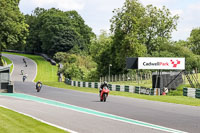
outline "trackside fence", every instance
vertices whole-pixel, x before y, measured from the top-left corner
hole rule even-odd
[[[151,95],[161,95],[161,92],[159,88],[155,89],[151,88],[147,88],[138,86],[134,86],[120,85],[112,84],[108,84],[110,90],[113,91],[117,91],[128,92],[140,94]],[[74,81],[67,79],[65,79],[65,83],[72,86],[80,87],[95,88],[97,89],[100,88],[101,83],[97,82],[86,82],[78,81]]]

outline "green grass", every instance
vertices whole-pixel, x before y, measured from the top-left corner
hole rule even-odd
[[[5,108],[0,107],[0,133],[66,133],[66,131],[62,130],[44,123],[43,123],[32,118],[16,112],[10,110]]]
[[[5,61],[7,64],[7,65],[12,64],[12,61],[9,59],[3,56],[2,57]],[[11,65],[10,70],[11,73],[13,70],[13,65]]]
[[[35,61],[37,65],[37,75],[35,81],[36,83],[39,80],[43,82],[54,82],[58,81],[57,70],[58,72],[58,67],[50,64],[50,62],[46,61],[43,57],[36,55],[22,54],[16,53],[2,52],[6,54],[10,54],[24,56],[31,59]]]

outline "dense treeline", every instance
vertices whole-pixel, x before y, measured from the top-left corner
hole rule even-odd
[[[2,51],[2,49],[8,48],[8,47],[12,49],[19,49],[23,48],[25,44],[25,40],[27,36],[28,30],[28,26],[25,22],[25,20],[24,16],[19,10],[18,3],[19,5],[19,0],[0,0],[0,51]],[[1,58],[1,54],[0,57],[0,65],[2,65]]]
[[[18,1],[10,0],[7,2],[4,0],[0,0],[2,6],[0,8],[0,18],[1,22],[0,31],[0,39],[1,47],[11,49],[23,50],[34,53],[45,53],[54,58],[59,63],[63,63],[64,67],[60,71],[68,78],[79,80],[91,81],[98,80],[99,76],[103,76],[108,75],[109,64],[112,64],[111,74],[129,73],[133,71],[126,70],[125,65],[125,61],[126,57],[138,57],[142,56],[147,57],[186,57],[186,70],[200,69],[200,28],[196,28],[192,30],[190,35],[186,41],[181,40],[175,42],[171,40],[172,31],[176,30],[179,18],[176,14],[174,17],[166,7],[158,8],[151,5],[144,6],[137,0],[126,0],[122,7],[113,11],[114,15],[111,19],[110,35],[103,30],[100,35],[96,37],[91,28],[87,25],[85,23],[82,17],[75,11],[62,11],[54,8],[50,9],[36,8],[31,15],[27,15],[23,16],[20,12],[18,6]]]
[[[73,53],[78,53],[82,51],[88,52],[88,48],[90,43],[91,38],[94,37],[94,33],[93,33],[91,28],[84,23],[84,21],[79,14],[75,11],[70,11],[64,12],[57,9],[51,8],[53,9],[46,10],[42,8],[35,8],[34,13],[30,15],[26,15],[26,21],[29,26],[29,35],[27,39],[27,44],[28,44],[25,49],[26,51],[35,52],[40,52],[45,53],[51,56],[58,52],[66,52],[73,51]]]

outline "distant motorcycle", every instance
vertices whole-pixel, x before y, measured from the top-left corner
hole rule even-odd
[[[40,92],[41,88],[41,84],[38,84],[36,88],[37,92]]]
[[[108,97],[109,91],[108,87],[104,86],[106,87],[103,87],[103,88],[100,95],[100,100],[102,103],[102,101],[106,102],[106,98]]]

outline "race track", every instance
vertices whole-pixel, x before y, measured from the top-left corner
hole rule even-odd
[[[26,71],[28,74],[28,81],[22,82],[21,76],[19,71],[24,67],[22,59],[23,57],[11,55],[3,54],[12,60],[14,64],[14,71],[12,74],[12,79],[14,82],[16,92],[53,100],[72,105],[106,113],[111,114],[122,117],[149,123],[186,132],[199,133],[200,129],[200,124],[199,126],[200,118],[200,108],[198,107],[159,102],[130,98],[121,97],[117,96],[109,96],[107,103],[99,102],[99,98],[97,94],[80,92],[76,91],[57,88],[53,87],[45,86],[44,85],[40,93],[37,93],[35,89],[35,83],[31,82],[34,78],[36,74],[36,67],[34,62],[29,59],[26,59],[33,65],[28,65]],[[142,133],[151,132],[149,133],[158,132],[166,132],[163,130],[159,130],[147,127],[143,125],[137,125],[132,123],[128,123],[111,119],[106,117],[101,117],[64,108],[54,106],[38,102],[32,101],[23,100],[7,96],[0,96],[0,105],[29,114],[41,119],[68,129],[73,130],[77,132],[90,133],[106,132],[113,133],[129,133],[138,132]]]

